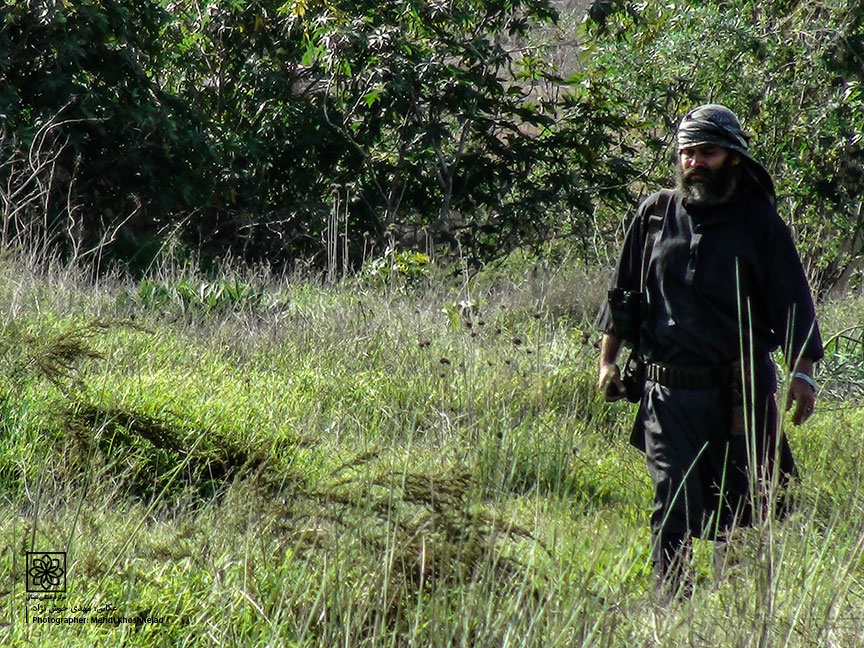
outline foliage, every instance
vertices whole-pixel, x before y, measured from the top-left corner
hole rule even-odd
[[[138,282],[137,299],[146,309],[156,312],[164,309],[169,305],[180,308],[184,312],[190,311],[194,313],[221,312],[229,311],[233,309],[254,308],[261,305],[263,297],[262,292],[251,285],[236,281],[199,281],[195,282],[185,279],[173,281],[161,281],[145,279]]]
[[[864,261],[864,221],[862,171],[864,9],[858,0],[632,3],[616,0],[592,3],[584,29],[575,32],[548,0],[421,2],[417,0],[141,0],[58,2],[4,2],[0,35],[0,109],[2,128],[3,246],[38,241],[80,259],[123,259],[171,237],[213,256],[349,271],[388,249],[446,248],[477,267],[521,247],[536,247],[562,237],[585,258],[600,259],[636,195],[669,181],[670,134],[686,107],[714,99],[733,107],[754,135],[753,149],[778,181],[781,214],[794,226],[802,252],[821,290],[844,287]]]
[[[137,243],[166,233],[210,250],[279,263],[301,258],[319,266],[338,230],[338,265],[345,267],[362,260],[369,244],[379,253],[390,243],[412,248],[420,235],[457,249],[475,263],[500,256],[515,247],[586,229],[583,223],[600,193],[618,194],[631,169],[615,153],[616,109],[571,88],[538,54],[531,35],[537,24],[555,22],[557,15],[544,0],[505,3],[477,0],[440,5],[401,0],[385,3],[186,0],[174,3],[125,1],[107,6],[99,3],[7,4],[0,54],[3,81],[2,112],[19,151],[28,149],[41,125],[51,123],[52,140],[63,153],[57,199],[49,204],[49,227],[65,236],[67,220],[93,244],[108,232]],[[115,254],[130,246],[122,240]]]
[[[590,29],[594,35],[592,50],[595,63],[590,70],[592,82],[602,83],[628,106],[633,146],[640,154],[647,184],[669,183],[670,134],[687,108],[711,101],[726,104],[737,113],[753,136],[753,152],[773,175],[778,188],[779,212],[793,226],[803,255],[820,289],[841,288],[864,259],[864,214],[861,201],[864,173],[864,149],[860,134],[864,128],[864,99],[860,85],[864,77],[864,9],[859,3],[828,0],[812,3],[748,0],[722,3],[688,2],[675,4],[647,3],[639,7],[624,2],[606,2]]]
[[[328,125],[337,131],[356,156],[339,165],[339,183],[353,199],[351,217],[372,233],[403,232],[411,226],[430,233],[434,241],[461,247],[471,260],[480,261],[497,257],[522,243],[537,242],[560,232],[569,215],[591,213],[594,186],[621,183],[621,169],[608,165],[600,152],[609,148],[615,117],[590,100],[567,89],[563,80],[535,53],[528,37],[532,25],[558,19],[546,0],[523,0],[505,4],[483,0],[452,3],[401,2],[308,2],[297,0],[286,5],[307,46],[304,58],[320,71],[327,90],[321,97]]]
[[[267,259],[277,263],[296,258],[322,256],[333,188],[334,166],[346,153],[336,134],[326,128],[320,104],[314,99],[322,90],[319,77],[304,63],[302,45],[282,10],[283,1],[267,0],[225,2],[210,0],[186,0],[167,3],[173,19],[163,32],[167,60],[159,75],[164,86],[207,118],[206,125],[209,144],[218,162],[212,204],[191,215],[189,225],[209,250],[222,254],[229,250],[246,259]]]
[[[825,342],[825,357],[819,365],[822,393],[829,394],[838,399],[851,399],[864,397],[864,325],[858,325],[838,332]]]
[[[51,177],[56,181],[46,206],[47,229],[80,229],[90,244],[122,220],[132,218],[141,231],[154,230],[166,217],[203,204],[209,194],[209,154],[198,117],[184,103],[161,89],[154,78],[164,63],[161,33],[171,15],[152,2],[130,0],[108,3],[83,0],[79,2],[5,2],[2,10],[3,28],[0,32],[0,109],[4,122],[4,132],[32,162],[34,153],[53,152],[60,157]],[[10,179],[4,172],[3,185]]]
[[[427,255],[422,253],[410,251],[396,251],[390,248],[383,256],[371,259],[364,263],[359,275],[360,279],[378,283],[386,284],[397,277],[412,282],[429,277],[431,258]]]

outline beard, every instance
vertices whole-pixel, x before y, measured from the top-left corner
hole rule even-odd
[[[729,155],[720,167],[715,170],[706,167],[683,170],[679,162],[676,168],[677,172],[677,187],[685,205],[692,207],[705,208],[717,206],[728,203],[734,195],[738,187],[740,164],[735,163],[735,156]]]

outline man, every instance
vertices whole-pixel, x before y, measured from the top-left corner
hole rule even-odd
[[[774,186],[769,174],[749,153],[747,139],[735,114],[721,105],[708,104],[686,113],[676,134],[677,188],[655,193],[642,203],[626,236],[610,295],[599,320],[602,338],[598,385],[610,402],[624,397],[626,389],[617,360],[623,342],[632,344],[642,364],[644,386],[637,378],[627,397],[640,403],[631,442],[644,451],[656,494],[651,519],[653,564],[661,586],[677,589],[690,554],[691,537],[724,540],[734,527],[752,523],[754,494],[795,475],[795,464],[784,436],[778,442],[775,394],[778,385],[771,353],[782,347],[791,372],[787,411],[794,402],[793,424],[801,424],[812,415],[816,393],[812,365],[822,357],[822,347],[809,288],[789,231],[776,213]]]

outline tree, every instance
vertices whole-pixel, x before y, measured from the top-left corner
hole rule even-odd
[[[167,92],[184,99],[198,114],[206,115],[209,145],[217,162],[215,190],[210,203],[195,213],[189,223],[197,232],[197,242],[216,253],[232,252],[248,259],[265,259],[277,263],[320,255],[331,207],[334,166],[345,157],[345,144],[326,124],[318,96],[322,91],[320,77],[303,62],[303,43],[292,27],[281,0],[242,1],[190,0],[172,3],[173,22],[162,33],[168,59],[160,73],[160,83]]]
[[[209,192],[208,167],[210,160],[199,118],[175,98],[154,85],[150,75],[163,64],[159,35],[170,16],[155,3],[131,0],[104,3],[93,0],[70,2],[6,2],[3,7],[3,28],[0,32],[0,112],[4,117],[6,133],[25,157],[35,142],[41,150],[60,151],[54,165],[53,190],[39,219],[50,229],[96,239],[131,216],[140,228],[158,228],[165,214],[178,213],[199,203]]]
[[[591,75],[605,79],[618,100],[630,106],[630,142],[639,153],[638,166],[648,170],[644,179],[649,186],[669,182],[670,134],[687,107],[710,101],[726,104],[737,113],[753,136],[753,152],[773,175],[778,189],[778,211],[793,227],[802,254],[820,292],[844,285],[864,260],[864,221],[862,211],[864,100],[861,89],[864,67],[862,22],[864,14],[860,1],[823,0],[814,2],[740,0],[720,4],[691,0],[673,5],[648,2],[637,11],[630,3],[608,1],[595,11],[591,28],[595,57]]]
[[[370,232],[379,240],[400,236],[409,224],[422,229],[436,241],[458,245],[470,259],[479,262],[500,256],[517,245],[540,241],[564,232],[574,209],[584,215],[593,212],[592,197],[603,184],[619,186],[628,169],[608,163],[603,154],[613,137],[611,130],[618,118],[593,103],[595,98],[576,93],[535,55],[526,39],[533,24],[556,21],[557,15],[545,0],[470,0],[454,2],[339,0],[335,1],[295,0],[287,4],[294,30],[304,35],[305,59],[320,76],[325,90],[317,95],[328,126],[341,136],[348,148],[333,180],[354,198],[349,216],[353,228]]]

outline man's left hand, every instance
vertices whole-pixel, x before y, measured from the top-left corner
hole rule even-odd
[[[799,425],[805,422],[812,414],[814,409],[816,398],[816,391],[812,385],[800,378],[793,378],[789,388],[786,406],[786,411],[790,410],[794,401],[796,405],[792,420],[794,425]]]

